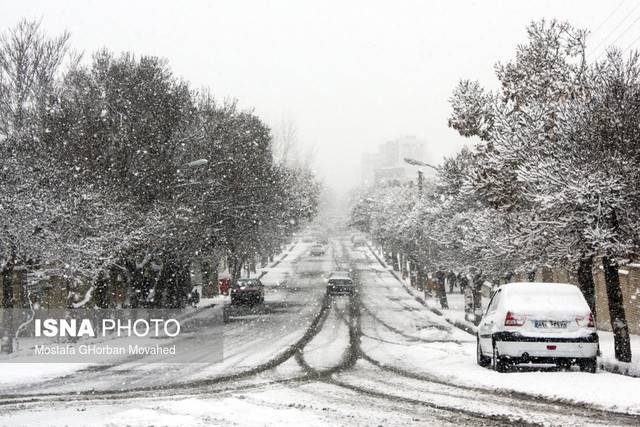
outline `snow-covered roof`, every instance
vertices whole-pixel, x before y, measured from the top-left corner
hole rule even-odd
[[[502,291],[506,301],[505,308],[511,310],[522,313],[531,312],[556,312],[589,313],[589,308],[581,292],[577,286],[571,284],[561,283],[517,282],[502,285],[498,288]]]
[[[334,275],[336,276],[332,276],[328,279],[331,281],[340,280],[348,281],[352,281],[351,277],[350,277],[347,275]]]

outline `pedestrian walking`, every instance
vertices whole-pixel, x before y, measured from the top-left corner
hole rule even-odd
[[[464,272],[460,272],[458,275],[458,282],[460,289],[460,293],[464,295],[465,290],[468,286],[469,285],[469,281],[468,277]]]

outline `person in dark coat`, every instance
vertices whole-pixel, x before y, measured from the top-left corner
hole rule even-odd
[[[468,287],[469,283],[468,277],[467,276],[464,272],[460,272],[458,275],[458,282],[460,289],[460,294],[464,294],[465,289]]]
[[[449,287],[449,292],[452,293],[453,293],[457,280],[457,278],[454,272],[453,271],[449,271],[449,272],[447,275],[447,280]]]

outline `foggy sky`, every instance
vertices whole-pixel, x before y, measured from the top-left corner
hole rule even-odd
[[[640,22],[632,23],[639,13],[633,1],[618,2],[557,1],[307,1],[98,1],[5,1],[0,6],[0,31],[14,25],[21,17],[41,19],[45,31],[56,34],[66,29],[72,33],[71,45],[89,54],[100,48],[166,57],[173,70],[196,87],[210,87],[218,98],[238,98],[241,107],[251,107],[274,128],[283,121],[295,125],[303,152],[312,152],[315,169],[328,185],[343,191],[358,181],[361,153],[375,150],[377,145],[400,136],[412,134],[427,140],[428,161],[438,162],[444,155],[451,155],[469,142],[447,127],[448,97],[459,78],[479,79],[484,86],[495,87],[494,63],[512,58],[517,44],[525,40],[525,27],[530,21],[545,18],[564,19],[579,27],[597,30],[590,38],[591,46],[601,49],[621,35],[616,44],[624,48],[640,37]]]

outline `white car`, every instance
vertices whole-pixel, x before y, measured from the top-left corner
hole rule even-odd
[[[599,341],[593,316],[581,292],[576,286],[569,284],[527,282],[506,284],[499,287],[494,293],[483,318],[478,327],[477,340],[477,363],[482,366],[490,366],[497,371],[504,372],[511,364],[528,363],[555,364],[567,367],[577,363],[581,370],[594,373],[596,369],[596,359]]]

